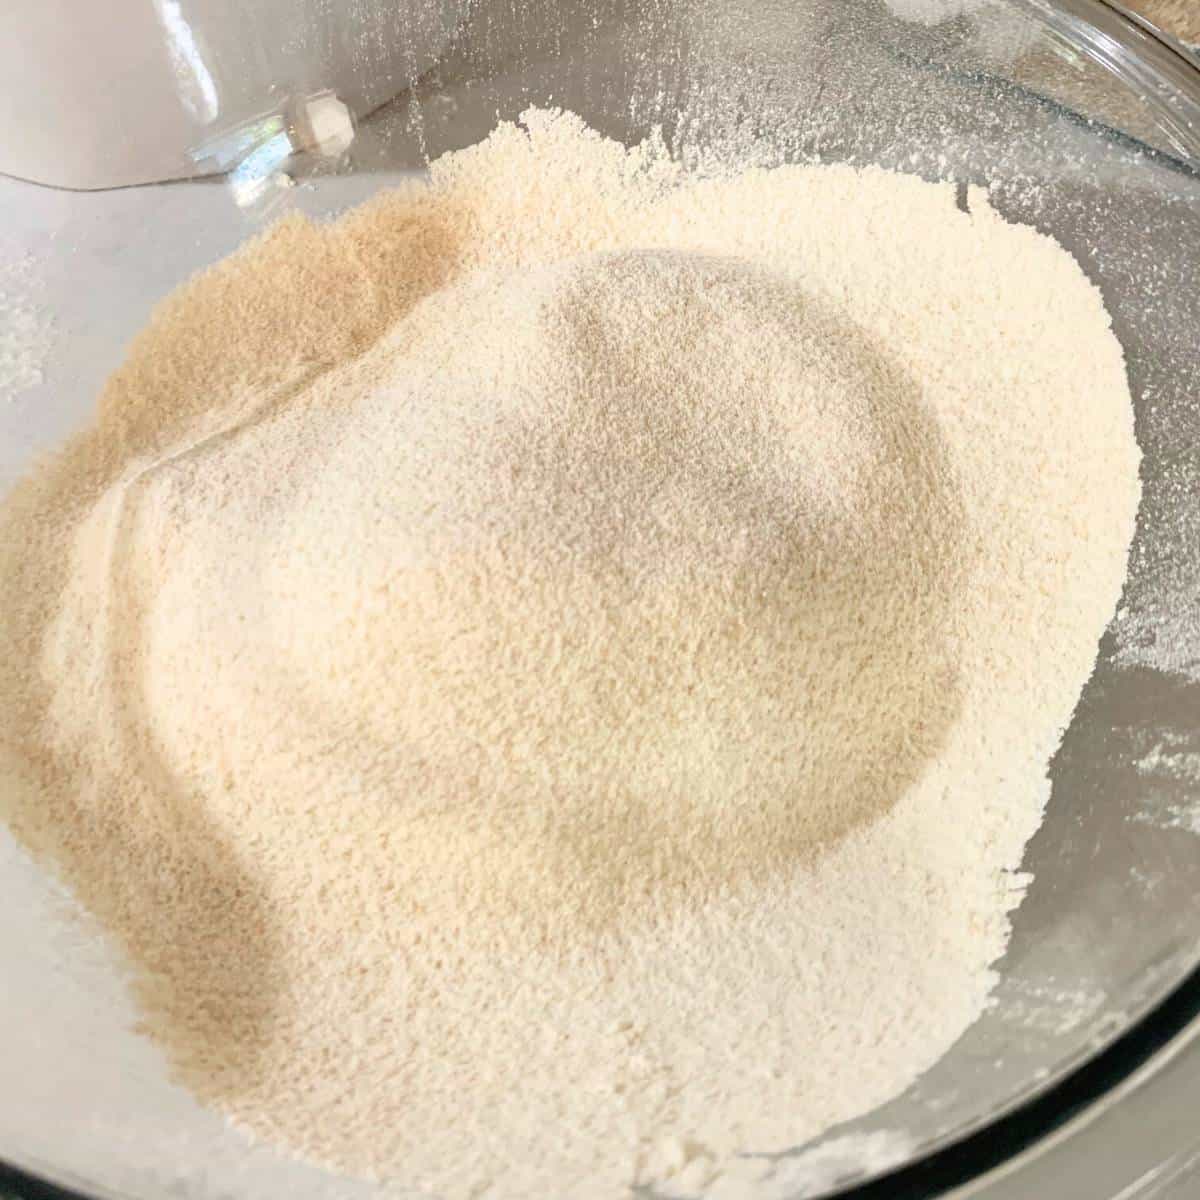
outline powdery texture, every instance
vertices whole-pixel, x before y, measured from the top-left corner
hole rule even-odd
[[[434,166],[429,183],[386,195],[325,229],[291,218],[166,301],[107,386],[96,424],[21,486],[4,509],[0,663],[7,817],[29,846],[51,859],[128,952],[147,1023],[187,1085],[252,1131],[319,1161],[446,1197],[617,1198],[637,1182],[716,1197],[770,1193],[770,1164],[734,1156],[791,1147],[898,1094],[983,1010],[1024,879],[1015,873],[1048,791],[1044,773],[1118,597],[1137,504],[1137,454],[1121,354],[1097,292],[1052,240],[999,220],[978,191],[960,213],[951,188],[875,171],[809,166],[691,181],[653,143],[628,152],[561,114],[536,113]]]
[[[29,255],[0,262],[0,402],[9,401],[42,382],[45,364],[53,339],[52,323],[49,315],[36,301],[39,282],[34,261]]]

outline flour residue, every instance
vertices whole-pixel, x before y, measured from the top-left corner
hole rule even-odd
[[[53,340],[53,323],[49,313],[39,301],[40,284],[35,261],[29,254],[0,263],[0,402],[10,401],[23,392],[41,383]]]

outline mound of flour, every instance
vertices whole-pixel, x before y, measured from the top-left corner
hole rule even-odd
[[[1138,499],[1138,458],[1121,355],[1097,292],[1053,241],[998,219],[979,192],[962,214],[950,188],[879,172],[815,166],[689,180],[653,144],[626,151],[563,115],[537,113],[435,166],[430,182],[388,195],[323,229],[293,218],[194,281],[162,305],[106,389],[96,423],[21,485],[3,508],[0,614],[4,816],[109,927],[130,961],[146,1024],[184,1083],[252,1132],[328,1165],[443,1196],[619,1198],[638,1182],[714,1196],[753,1195],[755,1169],[736,1154],[788,1148],[895,1095],[936,1059],[983,1009],[1023,878],[1013,874],[1046,798],[1045,770],[1119,595]]]

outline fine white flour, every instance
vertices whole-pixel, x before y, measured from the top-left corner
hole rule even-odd
[[[1026,878],[1016,873],[1049,791],[1045,772],[1119,596],[1138,500],[1138,461],[1123,361],[1098,292],[1054,241],[999,219],[979,190],[959,212],[952,186],[850,167],[790,167],[690,179],[653,143],[627,151],[562,114],[537,112],[435,165],[429,182],[388,194],[326,228],[291,217],[161,305],[105,391],[96,423],[16,489],[0,516],[0,812],[111,930],[130,962],[146,1025],[186,1085],[248,1130],[316,1161],[451,1200],[616,1200],[640,1182],[677,1194],[753,1197],[766,1165],[738,1153],[787,1149],[894,1096],[940,1056],[984,1008]]]
[[[38,281],[35,265],[31,258],[14,256],[7,262],[0,254],[0,402],[10,401],[28,389],[42,382],[44,368],[53,340],[53,326],[49,314],[36,300]]]

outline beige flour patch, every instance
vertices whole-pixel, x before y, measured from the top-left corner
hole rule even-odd
[[[560,114],[536,113],[434,166],[430,182],[387,195],[323,229],[293,218],[188,285],[161,307],[105,390],[96,424],[18,487],[3,511],[0,661],[6,818],[112,930],[132,964],[147,1026],[187,1085],[247,1128],[312,1159],[446,1197],[619,1198],[635,1181],[729,1196],[759,1186],[737,1152],[788,1148],[897,1094],[982,1011],[1023,880],[1013,875],[1049,790],[1044,774],[1119,594],[1138,498],[1137,457],[1122,358],[1097,291],[1053,241],[996,217],[979,191],[959,213],[952,189],[877,171],[810,167],[686,179],[654,143],[628,152]]]

